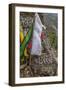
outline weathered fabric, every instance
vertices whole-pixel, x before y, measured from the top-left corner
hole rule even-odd
[[[35,21],[34,25],[33,32],[32,44],[31,55],[41,55],[41,48],[42,50],[41,43],[41,37],[42,27],[42,23],[38,14],[36,12],[35,17]]]

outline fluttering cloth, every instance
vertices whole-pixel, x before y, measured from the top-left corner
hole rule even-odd
[[[35,21],[33,31],[32,44],[31,55],[36,55],[40,56],[41,54],[42,47],[41,44],[41,37],[42,27],[42,23],[38,14],[39,13],[35,13]]]

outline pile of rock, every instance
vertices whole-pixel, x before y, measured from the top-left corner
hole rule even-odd
[[[52,59],[45,53],[43,54],[42,55],[38,57],[39,56],[33,56],[32,59],[32,63],[31,67],[33,71],[35,77],[36,76],[52,76],[57,75],[57,62],[53,59]]]

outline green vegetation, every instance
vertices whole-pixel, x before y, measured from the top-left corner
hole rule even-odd
[[[50,41],[51,46],[55,49],[57,50],[57,37],[54,31],[48,33],[48,37]]]

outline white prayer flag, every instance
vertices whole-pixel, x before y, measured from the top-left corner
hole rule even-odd
[[[33,33],[32,44],[31,55],[41,55],[41,48],[42,50],[41,41],[41,37],[42,27],[42,23],[38,14],[39,13],[35,13],[35,20]]]

